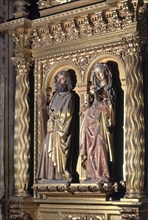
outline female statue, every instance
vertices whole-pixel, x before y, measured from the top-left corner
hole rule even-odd
[[[47,124],[47,133],[42,145],[42,148],[39,162],[37,172],[37,179],[51,179],[49,180],[58,179],[65,179],[70,180],[72,176],[71,165],[71,156],[72,152],[71,137],[72,137],[73,115],[75,104],[74,96],[72,91],[73,87],[70,75],[67,71],[60,71],[55,77],[55,92],[49,103],[48,110],[48,116],[49,116]]]
[[[81,134],[81,147],[82,165],[86,172],[86,180],[89,180],[97,182],[110,182],[109,163],[109,159],[113,162],[113,128],[115,124],[114,116],[115,112],[114,110],[115,98],[115,93],[112,87],[112,75],[108,67],[105,63],[97,63],[94,68],[92,75],[92,85],[90,89],[90,92],[93,98],[92,105],[85,111],[84,117],[82,121]]]

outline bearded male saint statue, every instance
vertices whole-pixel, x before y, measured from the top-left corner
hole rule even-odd
[[[110,182],[109,161],[114,162],[113,143],[113,130],[115,123],[115,92],[112,86],[112,75],[106,63],[97,63],[94,68],[92,72],[92,85],[90,89],[90,92],[93,98],[93,100],[89,108],[85,111],[83,121],[82,119],[81,136],[81,151],[80,151],[82,159],[82,165],[86,173],[86,177],[85,181],[95,182],[99,183],[100,182]]]
[[[42,180],[46,179],[47,180],[62,180],[71,181],[72,177],[72,149],[73,151],[72,142],[73,119],[73,115],[75,106],[75,98],[73,92],[73,84],[70,75],[68,71],[62,70],[56,74],[55,79],[54,77],[55,83],[55,91],[51,99],[47,108],[48,110],[47,132],[45,138],[43,142],[39,161],[37,170],[37,174],[36,178]]]

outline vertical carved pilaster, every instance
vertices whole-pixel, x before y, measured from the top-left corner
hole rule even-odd
[[[24,58],[20,58],[14,57],[12,60],[16,70],[16,83],[15,104],[15,116],[14,141],[14,175],[15,195],[22,196],[28,195],[28,191],[29,175],[29,158],[30,160],[29,151],[30,140],[29,131],[29,108],[28,104],[29,82],[28,77],[30,62]]]
[[[143,86],[142,63],[142,59],[140,55],[137,50],[138,42],[133,43],[132,39],[129,45],[132,50],[126,55],[125,60],[127,64],[127,70],[126,81],[127,85],[126,100],[126,114],[125,112],[126,117],[125,121],[126,133],[125,153],[126,161],[126,198],[140,198],[144,196],[144,157],[145,153],[144,146],[144,109],[143,90]]]

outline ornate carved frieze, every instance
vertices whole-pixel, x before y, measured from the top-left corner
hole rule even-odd
[[[140,209],[137,207],[138,208],[134,207],[123,207],[125,208],[121,208],[121,209],[120,213],[121,211],[122,220],[146,220],[144,217],[143,213],[141,213]]]
[[[93,36],[92,35],[92,29],[91,27],[87,16],[82,16],[84,17],[79,17],[75,18],[76,26],[78,30],[80,40],[82,38]]]
[[[16,198],[17,197],[12,197],[14,198],[11,198],[9,203],[10,209],[10,219],[13,220],[23,220],[21,219],[28,220],[33,220],[37,219],[36,214],[36,206],[31,199],[24,199],[20,197]]]
[[[110,32],[120,30],[122,29],[121,24],[121,20],[119,16],[118,17],[118,13],[117,10],[114,10],[106,12],[107,24],[107,31]]]
[[[140,7],[138,7],[135,1],[130,2],[128,1],[122,1],[118,3],[116,8],[107,10],[106,11],[89,13],[84,16],[74,16],[70,19],[65,15],[63,13],[63,20],[53,23],[52,19],[57,19],[56,15],[51,16],[51,22],[46,17],[45,23],[47,28],[43,31],[40,32],[40,26],[36,20],[33,26],[33,30],[31,38],[32,44],[31,42],[32,48],[39,48],[43,46],[58,44],[62,42],[67,42],[77,40],[81,40],[86,38],[88,39],[93,37],[102,36],[110,34],[117,32],[123,32],[127,27],[131,25],[135,25],[135,32],[137,28],[137,19],[135,23],[135,14]],[[44,19],[41,20],[44,22]]]
[[[64,41],[65,41],[65,34],[62,28],[62,24],[60,23],[56,24],[54,23],[50,25],[50,29],[53,39],[53,43],[60,43]]]
[[[44,182],[46,183],[42,183],[34,184],[33,188],[35,192],[39,194],[39,195],[43,195],[50,196],[55,193],[61,195],[61,193],[64,195],[66,193],[73,195],[79,195],[83,196],[92,195],[97,195],[98,197],[99,198],[104,197],[106,200],[107,196],[114,192],[118,192],[120,184],[116,183],[100,183],[88,184],[82,183],[78,184],[60,183],[59,184],[53,183],[48,183],[48,181]]]
[[[8,32],[9,36],[12,37],[13,40],[15,44],[15,48],[18,49],[26,47],[29,48],[30,46],[30,37],[31,31],[29,29],[22,27],[15,29],[11,30],[11,28]]]
[[[59,212],[59,220],[77,220],[75,219],[80,220],[88,220],[86,219],[93,220],[105,220],[105,214],[90,214],[86,213],[88,214],[79,213],[75,214],[71,213],[65,213],[61,212],[60,214]]]
[[[131,8],[129,4],[129,1],[120,1],[122,2],[118,3],[118,9],[119,17],[121,17],[122,21],[122,27],[124,27],[130,25],[133,21],[133,14],[130,8]]]
[[[23,217],[23,204],[21,202],[15,201],[17,202],[11,203],[10,208],[10,219],[14,220],[17,219],[22,219]]]
[[[78,39],[78,30],[76,28],[74,20],[64,20],[63,22],[62,20],[62,24],[65,35],[65,40],[68,41],[74,40]]]
[[[132,26],[132,32],[136,32],[138,25],[137,27],[138,18],[135,22],[135,11],[139,16],[139,20],[147,19],[146,18],[147,5],[145,2],[142,6],[138,6],[135,1],[120,1],[114,9],[110,9],[98,12],[89,12],[85,15],[81,15],[82,11],[78,17],[76,14],[77,10],[76,8],[70,18],[68,13],[64,12],[58,15],[52,15],[49,17],[34,20],[31,25],[27,19],[25,20],[21,19],[9,22],[6,26],[1,25],[0,29],[7,30],[9,34],[13,39],[15,43],[16,49],[24,48],[40,49],[38,48],[53,47],[62,43],[63,41],[66,46],[71,42],[86,40],[93,39],[93,37],[100,39],[100,38],[109,39],[107,35],[111,35],[115,36],[116,31],[122,39],[123,34],[127,34],[127,27]]]
[[[90,24],[92,25],[92,31],[93,35],[97,35],[102,33],[106,33],[107,25],[107,19],[106,21],[105,16],[102,12],[100,13],[93,13],[89,15]]]

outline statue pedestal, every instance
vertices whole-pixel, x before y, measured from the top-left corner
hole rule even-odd
[[[45,181],[42,183],[34,184],[33,187],[34,191],[36,192],[38,200],[39,199],[49,199],[54,201],[55,200],[56,202],[56,198],[54,197],[58,197],[58,201],[60,201],[60,197],[62,200],[61,200],[63,203],[63,199],[66,198],[66,201],[72,201],[72,203],[74,202],[73,199],[77,199],[77,203],[80,199],[81,203],[82,201],[87,203],[88,202],[90,203],[91,199],[93,204],[94,199],[97,201],[106,201],[109,199],[109,195],[114,192],[114,185],[111,183],[100,184],[94,183],[81,183],[77,184],[73,183],[69,183],[64,181],[59,182],[59,181]]]

